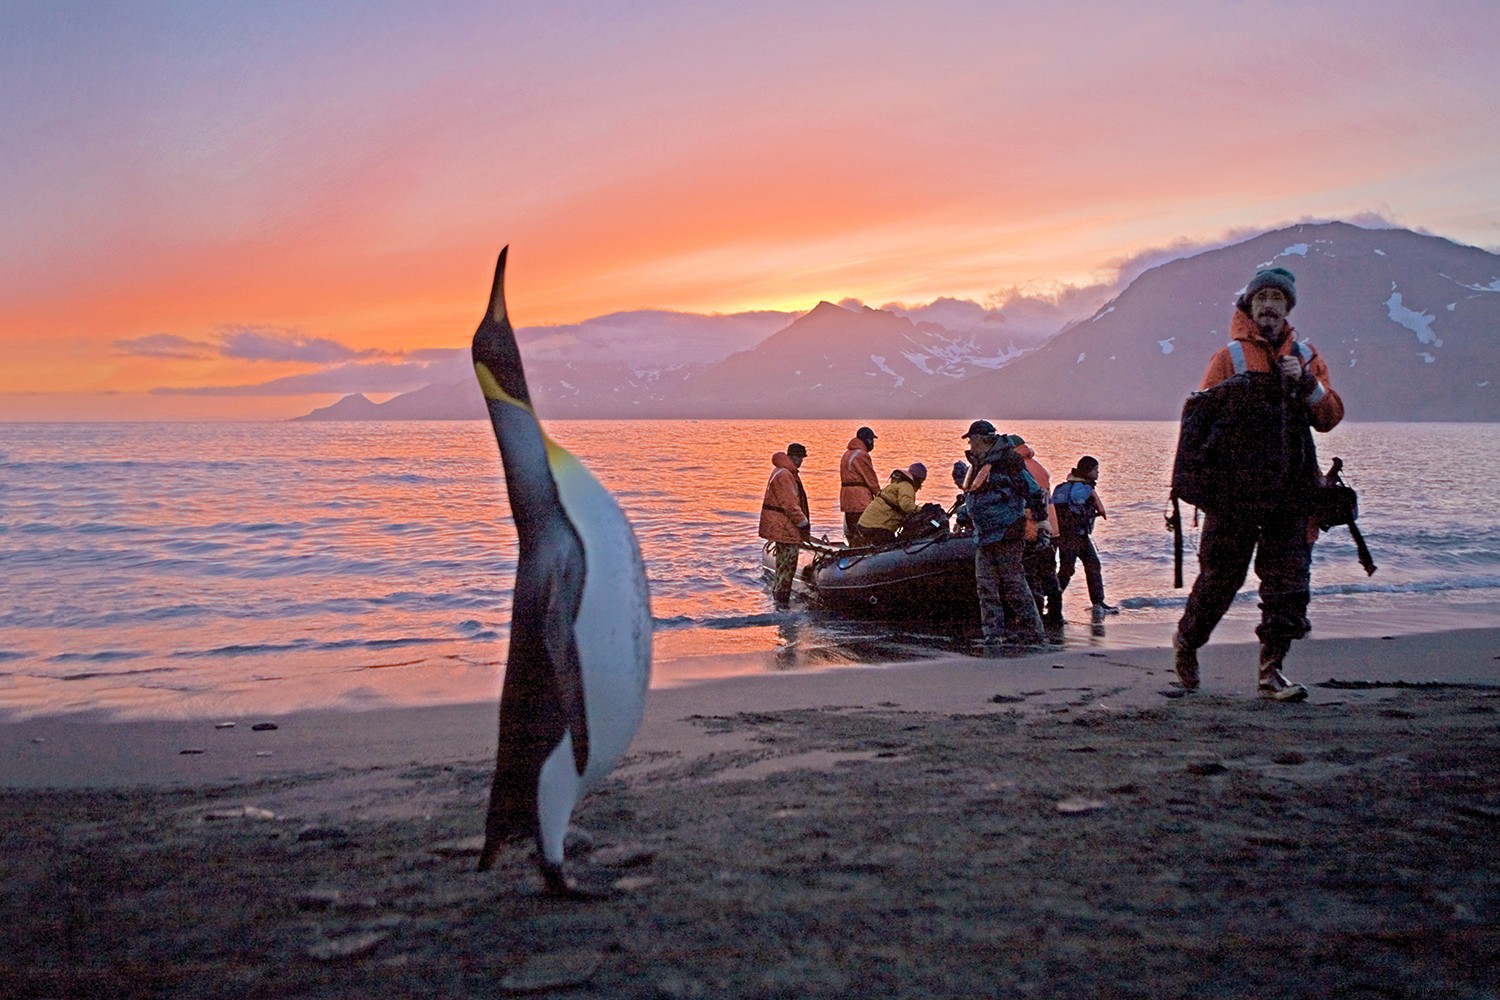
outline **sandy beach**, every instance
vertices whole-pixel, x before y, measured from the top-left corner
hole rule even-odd
[[[1287,671],[1312,688],[1305,704],[1265,704],[1254,697],[1253,647],[1212,644],[1203,651],[1204,691],[1186,696],[1175,685],[1165,649],[1067,650],[1011,659],[968,658],[729,679],[652,691],[644,723],[623,766],[577,810],[572,870],[613,892],[597,902],[545,899],[527,848],[517,848],[485,875],[473,871],[494,748],[494,704],[162,722],[50,716],[0,724],[0,997],[466,997],[523,994],[612,997],[1282,996],[1491,997],[1500,989],[1500,867],[1493,856],[1500,804],[1500,629],[1301,642]]]

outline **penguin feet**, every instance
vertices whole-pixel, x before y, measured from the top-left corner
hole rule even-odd
[[[562,871],[562,866],[549,861],[540,861],[541,880],[544,884],[543,894],[554,900],[566,900],[578,903],[594,900],[605,900],[616,893],[610,884],[616,876],[605,871],[593,871],[580,879]]]
[[[603,899],[614,893],[608,884],[587,880],[581,881],[565,873],[562,864],[551,862],[543,859],[538,863],[544,882],[544,894],[550,898],[574,901],[586,901]]]

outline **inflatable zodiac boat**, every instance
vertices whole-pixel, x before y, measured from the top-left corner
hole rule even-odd
[[[955,534],[944,532],[875,546],[844,546],[814,542],[804,544],[793,589],[811,602],[827,610],[843,614],[898,619],[975,619],[977,608],[974,556],[978,538],[972,533]],[[774,557],[769,543],[762,552],[762,566],[768,578],[774,574]]]

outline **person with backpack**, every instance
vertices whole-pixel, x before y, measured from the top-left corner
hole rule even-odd
[[[1073,575],[1076,563],[1082,560],[1091,608],[1091,618],[1094,623],[1101,623],[1106,615],[1118,613],[1118,607],[1109,605],[1105,601],[1101,562],[1091,538],[1096,517],[1108,518],[1107,512],[1096,488],[1099,475],[1099,463],[1094,457],[1086,455],[1081,457],[1064,482],[1053,491],[1052,502],[1057,514],[1059,532],[1057,540],[1059,556],[1058,582],[1061,590],[1065,590]]]
[[[918,510],[916,495],[927,478],[927,468],[922,462],[915,462],[905,470],[893,470],[888,483],[875,497],[858,519],[858,542],[851,540],[852,544],[877,545],[894,541],[907,516]]]
[[[1046,517],[1046,496],[1026,469],[1024,462],[1008,438],[998,434],[992,422],[976,419],[962,437],[969,440],[972,463],[964,484],[967,510],[978,535],[975,557],[976,586],[984,638],[988,646],[1002,643],[1037,644],[1043,640],[1042,622],[1024,572],[1023,557],[1028,510],[1039,522]]]
[[[1263,698],[1300,702],[1309,695],[1305,686],[1289,681],[1281,671],[1292,642],[1307,634],[1311,552],[1317,529],[1312,516],[1312,495],[1318,466],[1311,431],[1328,432],[1341,421],[1345,407],[1329,381],[1329,368],[1312,345],[1300,340],[1286,318],[1297,301],[1294,275],[1282,267],[1259,269],[1237,300],[1231,321],[1232,342],[1212,355],[1199,390],[1187,403],[1173,473],[1173,496],[1198,506],[1204,514],[1198,551],[1199,571],[1173,639],[1175,669],[1182,687],[1191,692],[1200,686],[1197,650],[1206,643],[1245,580],[1253,556],[1260,598],[1258,691]]]
[[[1020,435],[1010,434],[1009,440],[1023,460],[1026,469],[1048,499],[1046,518],[1037,518],[1028,510],[1023,563],[1026,578],[1045,626],[1057,629],[1064,624],[1061,603],[1061,589],[1057,574],[1057,553],[1056,540],[1058,533],[1057,514],[1051,502],[1051,478],[1047,469],[1036,459],[1034,450]]]

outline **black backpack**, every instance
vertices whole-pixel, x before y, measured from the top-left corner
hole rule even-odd
[[[898,539],[904,541],[945,534],[948,528],[948,512],[939,504],[930,502],[921,505],[915,510],[905,515],[901,526],[896,533]]]
[[[1207,511],[1242,512],[1253,514],[1310,514],[1317,470],[1316,452],[1305,406],[1289,405],[1280,378],[1274,373],[1247,372],[1235,375],[1209,389],[1191,394],[1184,404],[1172,476],[1172,496]]]

